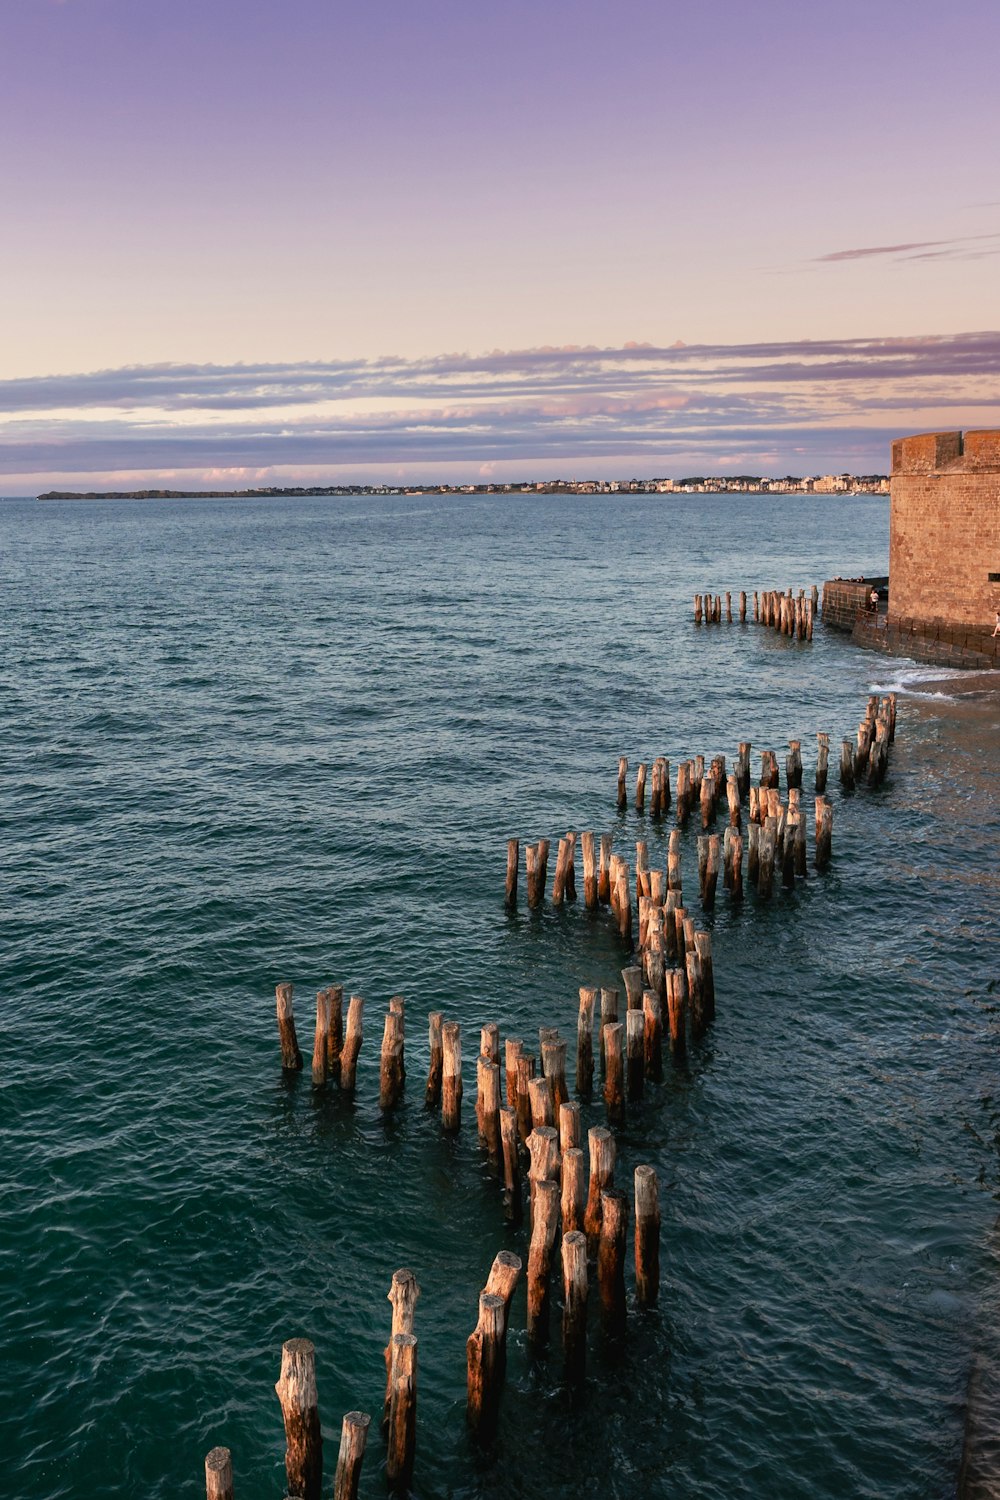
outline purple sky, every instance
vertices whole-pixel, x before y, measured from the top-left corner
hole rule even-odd
[[[50,484],[412,478],[721,471],[885,470],[893,432],[1000,423],[1000,341],[981,332],[1000,328],[1000,110],[996,107],[1000,9],[995,0],[840,0],[839,4],[561,0],[386,0],[379,6],[321,0],[12,0],[0,9],[0,331],[0,493],[19,493]],[[570,345],[603,351],[562,361],[525,352]],[[653,346],[645,355],[620,353],[629,341]]]

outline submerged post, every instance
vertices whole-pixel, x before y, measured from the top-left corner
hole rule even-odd
[[[322,1485],[322,1445],[315,1372],[315,1347],[309,1339],[293,1338],[283,1344],[280,1376],[275,1388],[282,1410],[286,1439],[285,1459],[287,1494],[297,1500],[320,1500]]]
[[[276,1008],[283,1069],[287,1071],[300,1071],[303,1066],[302,1055],[297,1042],[293,1010],[293,1000],[294,986],[290,983],[281,983],[276,986]]]

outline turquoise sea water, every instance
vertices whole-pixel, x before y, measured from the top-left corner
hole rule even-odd
[[[0,1021],[0,1430],[5,1492],[25,1499],[202,1494],[203,1454],[217,1442],[232,1447],[239,1500],[283,1495],[283,1433],[273,1387],[284,1337],[314,1339],[330,1479],[344,1410],[380,1408],[391,1271],[408,1264],[419,1277],[420,1404],[415,1492],[426,1497],[846,1497],[912,1500],[956,1492],[970,1372],[991,1341],[996,1216],[1000,711],[995,693],[863,654],[819,628],[811,646],[740,626],[695,629],[693,591],[795,586],[886,565],[885,500],[635,496],[618,499],[338,499],[295,502],[5,503],[0,507],[3,831]],[[577,986],[613,982],[625,958],[605,914],[503,912],[505,840],[609,829],[631,861],[637,835],[663,865],[668,827],[614,811],[616,761],[775,748],[802,737],[809,781],[816,730],[852,735],[870,689],[900,689],[898,742],[885,786],[844,798],[834,776],[834,868],[767,907],[721,899],[712,917],[719,1016],[708,1039],[634,1110],[619,1141],[620,1181],[649,1161],[661,1178],[664,1283],[658,1312],[632,1315],[623,1347],[605,1347],[594,1313],[587,1390],[573,1402],[562,1387],[559,1352],[530,1357],[519,1292],[497,1444],[486,1456],[471,1448],[464,1421],[465,1342],[493,1253],[524,1238],[504,1226],[499,1192],[476,1144],[473,1113],[478,1025],[530,1038],[541,1023],[575,1034]],[[354,1102],[280,1073],[272,987],[295,981],[300,1042],[309,1057],[315,988],[338,980],[367,998],[366,1033]],[[428,1009],[463,1022],[466,1096],[462,1135],[449,1140],[422,1104]],[[377,1043],[390,994],[407,997],[407,1102],[389,1122],[377,1110]],[[371,1439],[362,1495],[383,1494],[380,1442]],[[697,912],[693,825],[683,853],[688,903]]]

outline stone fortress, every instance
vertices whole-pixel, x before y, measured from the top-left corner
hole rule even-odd
[[[876,615],[866,607],[872,585],[884,586],[886,579],[835,580],[824,587],[823,619],[835,628],[850,629],[857,643],[927,662],[966,667],[1000,667],[1000,638],[992,635],[1000,598],[1000,429],[965,432],[955,431],[906,436],[892,443],[892,459],[888,607]]]

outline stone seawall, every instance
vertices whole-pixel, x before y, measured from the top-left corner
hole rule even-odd
[[[976,670],[1000,668],[1000,637],[993,638],[990,632],[949,624],[868,615],[857,617],[852,630],[852,641],[860,646],[892,655],[908,657],[922,663]]]
[[[868,611],[869,596],[873,585],[881,590],[887,586],[888,580],[885,576],[868,578],[831,580],[824,583],[822,597],[822,620],[825,625],[848,633],[853,630],[858,614]]]

